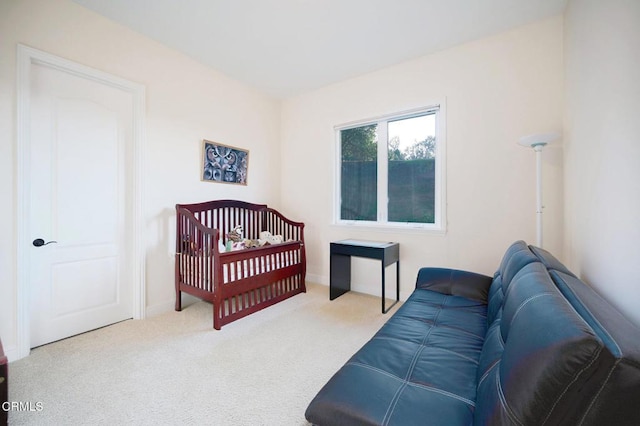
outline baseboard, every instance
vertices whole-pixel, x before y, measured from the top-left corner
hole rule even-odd
[[[171,299],[164,302],[147,307],[145,311],[147,317],[151,317],[159,315],[168,312],[175,310],[175,300]],[[182,293],[182,309],[196,302],[200,301],[200,299],[185,293]]]
[[[8,362],[11,362],[16,361],[21,358],[20,355],[20,351],[19,351],[17,346],[9,347],[4,347],[3,345],[4,353],[4,354],[7,358]]]
[[[155,316],[171,311],[175,309],[175,304],[174,300],[169,300],[164,302],[150,306],[147,306],[145,310],[145,317],[151,317]]]
[[[328,278],[326,276],[307,273],[306,276],[305,280],[308,282],[325,285],[326,286],[330,285],[329,284]]]

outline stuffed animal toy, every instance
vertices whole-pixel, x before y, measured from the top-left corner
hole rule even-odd
[[[263,245],[267,245],[278,244],[283,242],[283,238],[282,235],[272,235],[271,232],[267,231],[262,231],[260,234],[259,242],[261,246]]]
[[[222,238],[219,239],[218,244],[218,249],[221,253],[244,248],[244,240],[242,236],[243,232],[243,228],[242,225],[235,226],[230,232],[226,234],[226,244],[224,243]]]
[[[281,244],[284,240],[282,235],[273,235],[268,231],[261,231],[259,239],[243,239],[243,229],[242,225],[238,225],[233,230],[226,234],[226,246],[220,240],[219,247],[220,252],[225,252],[257,247],[261,247],[266,245]]]
[[[243,233],[243,229],[242,225],[238,225],[231,231],[227,234],[227,239],[232,241],[235,242],[242,242],[243,240],[243,236],[242,238]]]
[[[261,245],[259,240],[255,239],[246,239],[244,240],[245,248],[249,248],[260,247]]]
[[[234,251],[246,249],[244,241],[239,241],[241,242],[231,242],[231,246],[230,251]]]

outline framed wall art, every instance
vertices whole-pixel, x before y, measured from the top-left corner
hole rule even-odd
[[[206,140],[203,140],[202,151],[202,181],[247,185],[248,162],[249,158],[249,151]]]

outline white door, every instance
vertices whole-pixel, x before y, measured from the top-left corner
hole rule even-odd
[[[132,165],[133,99],[132,94],[106,84],[43,65],[34,64],[31,69],[30,90],[30,160],[29,164],[30,190],[29,229],[33,240],[56,241],[37,247],[35,243],[30,248],[29,260],[30,280],[29,286],[30,346],[34,347],[130,318],[133,314],[132,254],[131,175]]]

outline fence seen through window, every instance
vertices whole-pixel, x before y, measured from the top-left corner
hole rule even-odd
[[[340,152],[340,219],[344,221],[358,221],[404,223],[434,224],[436,219],[436,157],[437,153],[436,110],[431,110],[418,115],[380,120],[374,123],[339,130]]]

